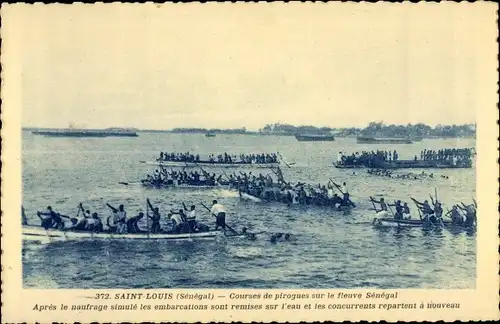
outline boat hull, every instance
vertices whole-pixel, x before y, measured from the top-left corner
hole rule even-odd
[[[218,168],[272,168],[279,167],[281,163],[265,163],[261,164],[257,163],[221,163],[199,162],[194,163],[192,162],[170,161],[139,161],[140,163],[149,165],[169,167],[200,167],[207,168],[211,167]]]
[[[381,138],[361,137],[357,137],[357,143],[360,144],[411,144],[414,142],[410,139],[398,138]]]
[[[396,220],[393,218],[374,218],[373,223],[374,227],[383,227],[406,228],[423,228],[444,227],[450,229],[457,229],[470,230],[475,228],[473,227],[467,227],[454,224],[448,220],[443,220],[441,224],[433,224],[420,220],[414,219]]]
[[[335,139],[333,135],[295,135],[295,138],[299,141],[335,141]]]
[[[36,226],[23,226],[22,231],[24,241],[38,241],[47,242],[81,240],[151,240],[174,241],[208,240],[212,240],[225,235],[222,231],[214,231],[194,233],[174,234],[163,233],[155,234],[140,233],[136,234],[130,234],[128,233],[122,234],[103,232],[96,233],[85,231],[70,231],[72,230],[63,231],[55,229],[51,229],[45,230],[44,228]],[[239,235],[230,235],[233,236],[241,236]]]

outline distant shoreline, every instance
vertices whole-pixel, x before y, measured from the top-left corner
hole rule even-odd
[[[223,129],[211,130],[192,130],[182,129],[162,130],[148,129],[126,128],[116,128],[115,129],[119,129],[128,130],[139,133],[175,134],[204,134],[209,133],[219,135],[241,135],[274,136],[285,136],[289,137],[294,136],[298,133],[271,132],[251,131],[236,130],[232,129],[227,130]],[[22,127],[22,131],[36,132],[45,131],[66,131],[70,129],[66,128]],[[451,139],[456,138],[475,139],[475,135],[463,136],[448,136],[430,135],[428,136],[421,136],[426,139]],[[340,131],[339,133],[331,132],[335,137],[342,138],[355,138],[361,135],[358,133],[345,135]],[[71,130],[76,131],[84,131],[97,132],[109,130],[109,128],[105,129],[93,128],[80,128]],[[391,136],[395,138],[399,136]]]

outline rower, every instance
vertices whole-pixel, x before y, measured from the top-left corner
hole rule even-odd
[[[376,203],[380,204],[381,210],[379,211],[377,211],[377,217],[380,218],[384,217],[386,216],[388,212],[388,208],[383,197],[378,201],[371,197],[370,198],[371,200]]]
[[[457,225],[463,225],[464,221],[463,217],[460,213],[457,205],[455,205],[451,208],[453,209],[447,214],[451,213],[451,216],[452,224]]]
[[[465,209],[466,213],[466,218],[465,223],[464,225],[468,227],[474,226],[476,223],[476,211],[473,205],[470,205]]]
[[[82,215],[78,218],[77,217],[77,222],[73,228],[73,229],[82,231],[88,229],[88,221],[91,217],[90,212],[89,210],[84,210],[81,204],[80,203],[79,207],[82,211]]]
[[[87,227],[86,229],[93,232],[102,232],[103,230],[103,225],[101,220],[96,212],[94,212],[88,220],[87,218]]]
[[[216,223],[215,230],[219,230],[218,229],[220,225],[224,231],[226,227],[225,220],[226,213],[225,209],[223,205],[218,203],[217,200],[213,200],[213,203],[211,209],[211,213],[216,216]]]
[[[136,216],[131,218],[126,221],[126,225],[127,227],[128,233],[140,233],[142,232],[138,226],[138,222],[142,219],[144,215],[143,212],[138,212],[140,213]]]
[[[115,208],[108,204],[106,205],[111,208],[114,214],[113,220],[114,224],[116,227],[116,233],[121,234],[126,233],[127,229],[126,220],[126,212],[124,209],[124,205],[120,205],[118,209]]]
[[[46,229],[53,227],[61,229],[64,228],[64,222],[63,222],[61,217],[54,211],[53,210],[51,206],[48,206],[46,212],[37,212],[37,216],[41,219],[41,226],[45,228]]]
[[[403,207],[400,200],[397,200],[393,206],[396,208],[396,212],[394,216],[394,219],[399,220],[403,219]]]
[[[160,218],[161,218],[158,207],[154,207],[156,208],[152,208],[153,216],[148,216],[152,221],[151,229],[151,233],[160,233],[161,231]]]
[[[174,233],[180,233],[181,227],[183,223],[183,222],[179,214],[171,212],[171,213],[168,214],[168,218],[172,221],[172,227],[171,232]]]
[[[331,197],[331,202],[335,208],[337,208],[342,204],[343,200],[343,199],[339,197],[336,193],[334,193],[332,199]]]
[[[409,207],[406,201],[403,206],[403,219],[411,219],[411,212]]]
[[[184,203],[183,202],[183,206],[186,211],[187,211],[187,215],[186,216],[187,222],[191,230],[192,231],[194,231],[196,229],[197,225],[196,218],[196,214],[195,205],[191,205],[190,210],[187,209]]]

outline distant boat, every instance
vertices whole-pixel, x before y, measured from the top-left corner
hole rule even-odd
[[[137,132],[131,130],[116,128],[111,128],[99,130],[71,129],[65,129],[45,131],[33,131],[32,134],[50,137],[136,137],[138,136]]]
[[[205,137],[214,137],[217,135],[213,133],[207,133],[206,132]]]
[[[360,144],[411,144],[414,142],[410,139],[406,138],[379,138],[371,137],[359,136],[361,137],[357,137],[357,143]]]
[[[298,134],[300,135],[295,135],[295,138],[299,141],[334,141],[335,139],[333,135],[321,134]]]

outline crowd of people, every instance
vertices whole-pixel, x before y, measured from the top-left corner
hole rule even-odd
[[[227,181],[223,181],[222,175],[216,176],[214,172],[211,174],[201,169],[201,172],[195,171],[178,171],[172,170],[169,172],[165,167],[160,167],[151,174],[146,175],[146,178],[141,181],[144,186],[152,187],[175,186],[215,186],[227,184]]]
[[[195,155],[189,152],[183,153],[177,153],[161,152],[158,160],[161,161],[187,162],[198,163],[211,163],[230,164],[234,163],[239,164],[255,164],[278,163],[278,155],[275,153],[240,154],[239,158],[235,155],[231,155],[225,152],[222,154],[210,154],[207,160],[200,160],[200,155],[198,154]]]
[[[435,161],[436,164],[447,165],[451,167],[470,167],[472,164],[472,157],[475,152],[470,148],[458,149],[453,148],[451,149],[427,150],[422,150],[420,154],[420,160],[416,154],[412,160],[400,160],[398,152],[394,150],[385,151],[385,150],[354,152],[356,153],[346,154],[340,151],[337,156],[337,166],[356,167],[380,168],[387,162],[393,162],[400,161],[401,167],[403,163],[415,164],[418,161]],[[422,165],[424,168],[426,165]]]
[[[392,151],[386,151],[378,150],[369,152],[367,151],[357,152],[350,154],[346,154],[342,152],[339,152],[337,158],[337,165],[348,166],[361,166],[373,168],[379,166],[384,162],[389,161],[396,161],[400,158],[396,150]]]
[[[268,201],[275,201],[288,204],[330,206],[337,208],[346,207],[353,207],[355,206],[350,199],[349,191],[345,182],[341,186],[329,180],[328,185],[314,185],[298,182],[294,184],[285,181],[279,167],[273,171],[277,177],[276,181],[271,174],[264,175],[262,174],[255,175],[250,172],[248,174],[243,172],[229,176],[229,183],[243,193]],[[335,192],[334,187],[340,192],[340,195]]]
[[[117,208],[107,203],[113,214],[107,218],[106,223],[107,227],[105,231],[103,222],[96,212],[91,214],[89,210],[85,210],[81,203],[76,217],[71,217],[55,212],[50,205],[45,212],[36,212],[41,221],[41,226],[46,229],[55,228],[61,230],[83,231],[97,233],[102,232],[120,234],[125,234],[150,233],[154,234],[163,233],[173,234],[205,232],[209,231],[209,226],[201,223],[196,220],[196,205],[191,205],[189,210],[183,202],[183,208],[176,211],[171,210],[166,217],[170,224],[170,230],[165,230],[161,228],[161,216],[158,207],[154,207],[148,200],[148,212],[151,211],[151,215],[147,215],[150,221],[146,219],[146,229],[138,225],[145,216],[143,212],[139,212],[136,216],[128,217],[124,205],[119,205]],[[221,228],[224,232],[226,229],[226,212],[224,206],[214,200],[209,212],[215,216],[215,230]],[[23,224],[27,226],[27,220],[23,217]],[[242,233],[247,233],[245,228]]]
[[[476,210],[477,206],[474,201],[474,204],[467,205],[462,202],[461,204],[453,205],[452,209],[445,214],[443,210],[442,203],[430,196],[431,202],[430,204],[428,200],[421,202],[413,198],[411,198],[417,207],[420,218],[424,225],[435,225],[442,226],[444,225],[443,216],[450,216],[452,224],[456,226],[471,227],[476,225]],[[394,204],[389,204],[382,197],[379,201],[371,197],[369,198],[373,204],[377,213],[377,218],[383,218],[388,216],[390,212],[396,220],[407,220],[411,219],[411,210],[406,202],[403,203],[399,200],[395,201]],[[375,207],[375,203],[380,204],[380,211]],[[390,208],[395,206],[395,212]]]
[[[450,162],[454,166],[462,165],[466,164],[470,164],[472,159],[473,154],[473,150],[469,148],[465,148],[461,149],[452,148],[450,149],[429,150],[423,149],[420,154],[420,159],[426,161],[433,161]]]

